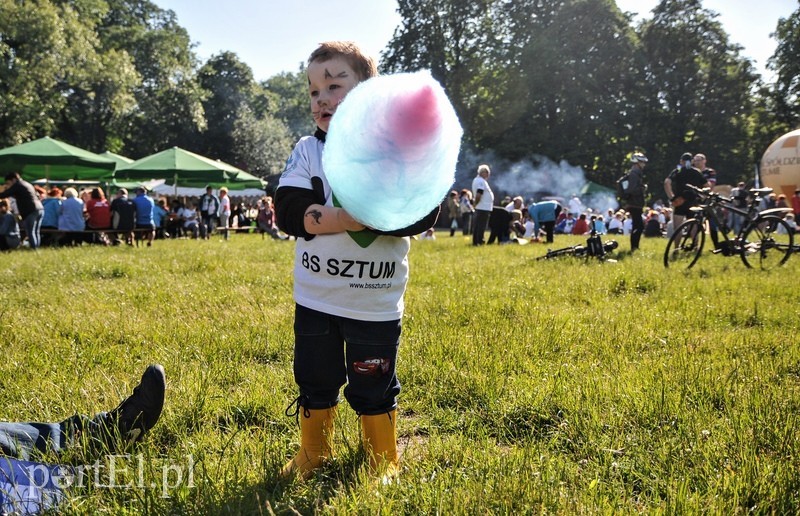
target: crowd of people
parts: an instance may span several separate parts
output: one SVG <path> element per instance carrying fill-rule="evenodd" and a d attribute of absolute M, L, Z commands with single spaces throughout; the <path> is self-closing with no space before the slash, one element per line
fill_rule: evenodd
<path fill-rule="evenodd" d="M 472 235 L 472 245 L 499 244 L 526 241 L 553 243 L 555 234 L 588 235 L 592 233 L 630 235 L 638 249 L 638 238 L 642 233 L 646 236 L 662 236 L 668 233 L 672 210 L 658 201 L 644 214 L 644 184 L 640 172 L 647 160 L 642 154 L 635 153 L 632 158 L 633 166 L 627 177 L 631 184 L 629 190 L 637 194 L 622 202 L 620 209 L 595 210 L 585 206 L 577 195 L 572 196 L 566 203 L 554 198 L 544 198 L 538 201 L 530 198 L 526 204 L 523 195 L 506 196 L 497 205 L 489 181 L 491 170 L 487 164 L 481 165 L 470 189 L 450 192 L 447 202 L 447 212 L 451 237 L 460 229 L 463 235 Z M 489 237 L 485 241 L 485 234 L 488 229 Z"/>
<path fill-rule="evenodd" d="M 26 246 L 33 249 L 43 246 L 75 246 L 84 244 L 117 245 L 133 245 L 141 241 L 150 247 L 155 239 L 176 238 L 209 239 L 216 231 L 226 240 L 232 231 L 256 231 L 276 239 L 286 239 L 275 223 L 274 205 L 269 195 L 256 200 L 249 197 L 233 203 L 226 187 L 220 188 L 218 197 L 210 186 L 200 198 L 154 197 L 140 186 L 131 198 L 126 188 L 119 188 L 112 199 L 107 198 L 104 189 L 99 186 L 79 190 L 73 187 L 62 189 L 55 185 L 48 189 L 28 183 L 16 173 L 6 175 L 5 187 L 0 193 L 0 250 L 11 250 Z"/>
<path fill-rule="evenodd" d="M 74 246 L 86 243 L 106 245 L 135 244 L 139 240 L 150 246 L 155 239 L 178 238 L 209 239 L 216 231 L 228 240 L 230 232 L 258 232 L 276 239 L 289 239 L 278 229 L 272 197 L 246 198 L 233 202 L 224 186 L 216 196 L 211 186 L 198 198 L 154 196 L 138 187 L 132 199 L 125 188 L 118 188 L 113 199 L 108 199 L 101 187 L 79 189 L 54 186 L 48 189 L 25 182 L 16 172 L 6 175 L 5 189 L 0 192 L 0 250 L 5 251 L 25 246 L 34 249 L 41 246 Z M 458 233 L 472 237 L 472 245 L 512 243 L 520 239 L 551 244 L 556 234 L 587 235 L 592 233 L 630 236 L 632 250 L 638 249 L 640 237 L 668 237 L 691 213 L 690 209 L 701 201 L 688 184 L 699 188 L 716 186 L 716 171 L 706 166 L 707 160 L 704 154 L 683 153 L 679 163 L 666 177 L 663 186 L 670 202 L 657 199 L 647 205 L 643 171 L 648 159 L 643 154 L 635 153 L 631 156 L 632 167 L 624 177 L 627 193 L 621 192 L 619 208 L 602 211 L 585 207 L 577 194 L 565 202 L 549 198 L 525 203 L 522 195 L 506 196 L 496 205 L 494 194 L 489 184 L 491 173 L 489 165 L 480 165 L 471 189 L 451 190 L 443 214 L 447 216 L 451 237 Z M 774 193 L 764 197 L 762 209 L 785 207 L 793 209 L 784 217 L 790 228 L 797 229 L 796 219 L 800 216 L 800 189 L 790 198 Z M 745 183 L 741 182 L 731 189 L 730 195 L 737 207 L 747 206 L 748 192 Z M 742 216 L 731 212 L 722 214 L 727 226 L 735 235 L 744 222 Z M 433 230 L 419 235 L 424 239 L 436 238 Z"/>
<path fill-rule="evenodd" d="M 626 235 L 630 237 L 630 250 L 638 250 L 641 236 L 648 238 L 668 237 L 688 217 L 692 216 L 691 208 L 702 202 L 697 193 L 689 185 L 699 188 L 715 188 L 717 181 L 717 172 L 708 166 L 705 154 L 683 153 L 679 163 L 666 177 L 663 187 L 669 202 L 657 198 L 648 203 L 647 185 L 644 181 L 644 170 L 648 161 L 644 154 L 636 152 L 631 155 L 631 168 L 618 182 L 619 209 L 609 208 L 605 211 L 585 207 L 578 196 L 574 194 L 566 203 L 548 197 L 537 202 L 530 198 L 526 206 L 522 195 L 506 196 L 497 204 L 489 182 L 491 170 L 487 164 L 480 165 L 470 189 L 452 190 L 446 201 L 446 209 L 451 237 L 460 230 L 464 236 L 472 235 L 472 246 L 496 243 L 500 244 L 527 241 L 552 243 L 555 234 L 588 235 L 594 232 L 598 234 Z M 790 228 L 797 229 L 796 220 L 800 213 L 800 190 L 789 200 L 785 195 L 773 193 L 764 197 L 761 209 L 784 207 L 793 209 L 784 217 Z M 745 207 L 749 201 L 749 189 L 741 181 L 729 193 L 736 207 Z M 735 233 L 739 232 L 744 221 L 742 216 L 729 211 L 722 214 L 728 228 Z M 484 240 L 487 229 L 490 237 Z"/>

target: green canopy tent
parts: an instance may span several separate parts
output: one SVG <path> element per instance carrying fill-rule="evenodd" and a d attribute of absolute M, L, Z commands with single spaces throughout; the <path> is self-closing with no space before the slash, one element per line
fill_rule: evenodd
<path fill-rule="evenodd" d="M 46 181 L 66 181 L 70 180 L 89 181 L 109 180 L 113 174 L 116 167 L 116 162 L 112 160 L 85 150 L 48 137 L 40 139 L 0 150 L 0 170 L 3 174 L 14 171 L 19 172 L 21 177 L 27 181 L 34 181 L 42 178 Z"/>
<path fill-rule="evenodd" d="M 204 187 L 208 185 L 217 188 L 224 186 L 231 190 L 254 188 L 264 188 L 267 184 L 261 179 L 224 162 L 213 160 L 176 147 L 145 157 L 118 169 L 115 174 L 116 180 L 138 180 L 142 181 L 158 179 L 163 179 L 168 185 L 176 187 Z"/>
<path fill-rule="evenodd" d="M 616 190 L 612 189 L 591 181 L 587 181 L 580 191 L 580 195 L 592 195 L 601 194 L 605 195 L 616 196 Z"/>
<path fill-rule="evenodd" d="M 108 151 L 104 151 L 103 153 L 100 153 L 100 155 L 108 159 L 115 161 L 117 165 L 117 168 L 122 168 L 120 167 L 126 166 L 134 162 L 134 160 L 124 156 Z"/>

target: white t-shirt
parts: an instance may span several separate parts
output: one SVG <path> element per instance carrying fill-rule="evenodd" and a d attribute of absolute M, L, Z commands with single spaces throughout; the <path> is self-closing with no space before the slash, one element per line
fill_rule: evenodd
<path fill-rule="evenodd" d="M 196 219 L 197 215 L 196 210 L 188 207 L 183 207 L 178 211 L 178 215 L 186 220 L 184 222 L 184 227 L 189 227 L 197 223 Z"/>
<path fill-rule="evenodd" d="M 531 220 L 530 219 L 526 221 L 524 225 L 525 231 L 523 238 L 532 238 L 537 237 L 539 236 L 534 233 L 535 227 L 535 223 Z"/>
<path fill-rule="evenodd" d="M 494 195 L 487 181 L 480 176 L 476 176 L 473 180 L 472 186 L 473 198 L 477 198 L 477 194 L 478 190 L 483 190 L 483 193 L 479 201 L 475 207 L 477 210 L 488 211 L 492 211 L 494 200 Z"/>
<path fill-rule="evenodd" d="M 229 217 L 231 213 L 231 208 L 230 197 L 226 196 L 220 198 L 220 208 L 219 210 L 220 216 Z"/>
<path fill-rule="evenodd" d="M 365 247 L 356 242 L 349 232 L 316 236 L 310 240 L 298 238 L 296 242 L 294 277 L 294 299 L 299 305 L 328 314 L 365 321 L 387 321 L 399 319 L 404 309 L 403 298 L 408 279 L 408 253 L 410 246 L 410 238 L 379 235 L 366 231 L 360 235 L 375 238 L 370 242 L 364 242 Z M 297 187 L 312 190 L 311 177 L 319 177 L 322 181 L 326 206 L 334 206 L 332 192 L 323 171 L 321 160 L 324 143 L 314 137 L 306 136 L 298 142 L 287 162 L 278 187 Z"/>
<path fill-rule="evenodd" d="M 583 211 L 583 205 L 579 198 L 573 197 L 569 202 L 568 206 L 570 213 L 573 213 L 576 217 L 580 215 Z"/>

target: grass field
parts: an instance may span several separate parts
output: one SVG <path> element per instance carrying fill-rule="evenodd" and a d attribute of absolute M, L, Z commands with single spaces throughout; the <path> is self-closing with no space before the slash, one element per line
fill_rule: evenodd
<path fill-rule="evenodd" d="M 294 419 L 283 414 L 296 392 L 292 376 L 292 243 L 263 240 L 258 235 L 234 235 L 230 241 L 157 241 L 153 248 L 76 248 L 9 253 L 2 256 L 3 295 L 0 310 L 0 420 L 53 420 L 112 408 L 130 392 L 148 362 L 164 363 L 168 379 L 167 403 L 159 424 L 129 459 L 117 459 L 117 489 L 95 485 L 73 490 L 63 512 L 70 514 L 240 514 L 316 512 L 345 514 L 632 513 L 796 514 L 800 512 L 800 294 L 798 290 L 799 256 L 792 257 L 784 268 L 768 272 L 746 269 L 739 259 L 706 254 L 692 271 L 664 270 L 661 259 L 666 240 L 645 240 L 639 254 L 621 253 L 617 264 L 573 259 L 534 261 L 547 250 L 542 244 L 472 248 L 463 237 L 440 234 L 436 241 L 414 241 L 398 372 L 403 388 L 398 426 L 403 453 L 401 482 L 379 488 L 366 474 L 356 415 L 343 403 L 337 424 L 336 459 L 308 482 L 279 483 L 275 473 L 297 448 L 299 435 Z M 556 246 L 582 242 L 581 238 L 561 236 Z"/>

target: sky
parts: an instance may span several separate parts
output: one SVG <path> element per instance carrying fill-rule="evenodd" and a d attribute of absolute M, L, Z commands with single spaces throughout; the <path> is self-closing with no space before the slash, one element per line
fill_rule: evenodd
<path fill-rule="evenodd" d="M 295 72 L 319 42 L 338 39 L 354 40 L 377 59 L 392 37 L 400 21 L 394 0 L 228 0 L 152 0 L 161 7 L 175 11 L 180 25 L 187 29 L 201 62 L 222 51 L 231 51 L 252 68 L 256 79 L 263 80 L 284 71 Z M 766 79 L 773 77 L 764 66 L 775 49 L 776 41 L 769 36 L 775 29 L 779 18 L 788 16 L 799 7 L 797 0 L 702 0 L 703 7 L 721 14 L 719 18 L 731 41 L 744 47 L 742 55 L 753 60 L 757 71 Z M 617 0 L 617 5 L 624 11 L 639 13 L 639 17 L 650 17 L 650 12 L 659 0 Z"/>

